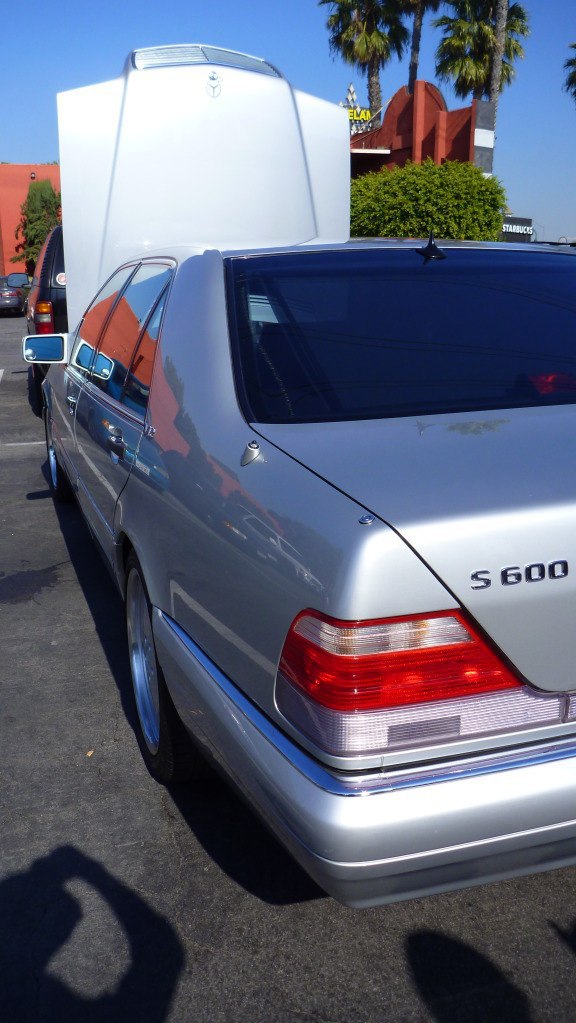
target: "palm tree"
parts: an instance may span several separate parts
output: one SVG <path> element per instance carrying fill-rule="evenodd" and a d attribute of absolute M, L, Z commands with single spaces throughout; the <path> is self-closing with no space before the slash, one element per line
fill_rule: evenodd
<path fill-rule="evenodd" d="M 494 25 L 494 47 L 492 57 L 488 95 L 489 100 L 497 104 L 499 93 L 501 88 L 502 68 L 506 43 L 506 32 L 509 9 L 508 0 L 495 0 Z"/>
<path fill-rule="evenodd" d="M 320 5 L 328 5 L 333 9 L 327 20 L 327 25 L 330 35 L 329 45 L 332 52 L 341 56 L 347 63 L 355 65 L 368 78 L 368 102 L 374 117 L 379 118 L 382 107 L 382 97 L 380 85 L 380 71 L 395 53 L 400 59 L 408 39 L 409 33 L 402 21 L 402 0 L 318 0 Z"/>
<path fill-rule="evenodd" d="M 414 90 L 414 85 L 418 75 L 418 69 L 421 40 L 422 27 L 425 14 L 427 11 L 436 12 L 440 5 L 441 0 L 403 0 L 402 8 L 405 13 L 413 17 L 413 22 L 408 82 L 408 91 L 411 95 Z"/>
<path fill-rule="evenodd" d="M 576 101 L 576 55 L 566 60 L 564 68 L 567 73 L 564 85 L 564 90 L 571 94 L 572 98 Z M 570 44 L 570 49 L 576 51 L 576 43 Z"/>
<path fill-rule="evenodd" d="M 506 17 L 503 48 L 500 48 L 497 36 L 497 15 L 502 13 L 501 0 L 448 0 L 454 14 L 435 19 L 434 26 L 443 29 L 444 36 L 436 51 L 436 73 L 443 81 L 452 81 L 457 96 L 466 97 L 471 93 L 475 99 L 490 98 L 492 68 L 498 61 L 501 52 L 501 70 L 494 98 L 513 80 L 515 73 L 513 62 L 517 59 L 524 57 L 524 50 L 520 41 L 529 34 L 528 12 L 518 3 L 509 4 L 504 0 Z"/>

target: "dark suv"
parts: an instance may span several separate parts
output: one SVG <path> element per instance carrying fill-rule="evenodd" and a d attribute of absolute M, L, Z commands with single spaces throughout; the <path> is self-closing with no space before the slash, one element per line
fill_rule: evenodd
<path fill-rule="evenodd" d="M 68 331 L 66 296 L 66 286 L 62 226 L 58 225 L 50 232 L 38 256 L 27 302 L 27 329 L 29 334 L 41 334 L 64 333 Z M 42 364 L 37 364 L 30 367 L 30 398 L 33 409 L 40 416 L 42 408 L 42 398 L 41 385 L 48 367 Z"/>

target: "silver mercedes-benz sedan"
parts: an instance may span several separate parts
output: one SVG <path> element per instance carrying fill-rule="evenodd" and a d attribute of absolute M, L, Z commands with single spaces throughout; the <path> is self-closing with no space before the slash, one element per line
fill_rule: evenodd
<path fill-rule="evenodd" d="M 530 247 L 429 242 L 313 245 L 269 251 L 162 250 L 125 264 L 106 282 L 72 335 L 23 339 L 27 361 L 54 362 L 43 385 L 48 461 L 54 499 L 75 497 L 125 597 L 128 641 L 143 756 L 151 772 L 164 783 L 201 775 L 206 758 L 219 766 L 320 886 L 348 905 L 365 907 L 576 862 L 576 353 L 576 251 Z"/>

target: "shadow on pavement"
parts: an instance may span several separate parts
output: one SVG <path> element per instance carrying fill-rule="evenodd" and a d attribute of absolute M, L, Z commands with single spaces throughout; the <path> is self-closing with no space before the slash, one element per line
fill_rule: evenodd
<path fill-rule="evenodd" d="M 276 905 L 286 905 L 326 897 L 325 893 L 316 885 L 229 785 L 215 775 L 214 780 L 170 789 L 171 796 L 182 816 L 210 856 L 227 875 L 262 901 Z"/>
<path fill-rule="evenodd" d="M 43 1020 L 70 1023 L 115 1023 L 137 1020 L 141 1023 L 162 1023 L 167 1017 L 178 979 L 184 964 L 183 948 L 171 925 L 137 894 L 110 874 L 102 865 L 71 846 L 62 846 L 37 861 L 26 871 L 10 876 L 0 884 L 0 1018 L 8 1023 Z M 81 994 L 50 969 L 50 961 L 66 947 L 84 916 L 80 902 L 67 888 L 68 882 L 78 882 L 106 904 L 107 914 L 103 924 L 92 919 L 88 932 L 98 940 L 88 943 L 77 935 L 81 953 L 74 960 L 81 962 L 92 986 L 99 981 L 104 994 L 92 997 Z M 110 987 L 110 929 L 108 923 L 110 912 L 128 950 L 127 964 L 114 984 Z"/>
<path fill-rule="evenodd" d="M 19 372 L 27 372 L 27 397 L 29 405 L 34 415 L 39 418 L 42 418 L 43 408 L 43 400 L 41 388 L 41 380 L 35 376 L 31 365 L 27 369 Z"/>
<path fill-rule="evenodd" d="M 572 928 L 570 931 L 562 929 L 561 927 L 552 921 L 549 921 L 549 924 L 552 929 L 568 948 L 572 954 L 576 956 L 576 920 L 572 923 Z"/>
<path fill-rule="evenodd" d="M 237 883 L 265 902 L 280 904 L 304 901 L 324 895 L 230 788 L 215 774 L 214 779 L 194 785 L 172 787 L 168 790 L 178 810 L 212 859 Z M 136 732 L 136 715 L 133 698 L 124 622 L 124 605 L 77 507 L 73 504 L 54 506 L 71 561 L 94 621 L 95 628 L 120 694 L 123 710 L 132 730 Z"/>
<path fill-rule="evenodd" d="M 533 1023 L 528 999 L 492 962 L 467 944 L 433 931 L 420 931 L 409 936 L 406 944 L 407 958 L 418 992 L 433 1018 L 440 1023 Z"/>
<path fill-rule="evenodd" d="M 133 731 L 136 726 L 136 715 L 133 698 L 126 638 L 124 604 L 103 559 L 74 500 L 69 504 L 53 503 L 71 562 L 84 595 L 112 675 L 120 694 L 123 711 Z M 46 462 L 41 469 L 48 480 L 48 468 Z"/>

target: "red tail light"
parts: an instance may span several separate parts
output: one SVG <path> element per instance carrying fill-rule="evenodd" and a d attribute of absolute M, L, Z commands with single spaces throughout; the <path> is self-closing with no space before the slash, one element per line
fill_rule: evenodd
<path fill-rule="evenodd" d="M 38 301 L 35 306 L 34 319 L 35 331 L 39 334 L 50 334 L 54 333 L 54 323 L 52 302 L 48 301 Z"/>
<path fill-rule="evenodd" d="M 459 612 L 451 611 L 373 621 L 349 622 L 325 617 L 314 611 L 305 611 L 294 620 L 285 643 L 280 663 L 280 673 L 316 703 L 335 711 L 346 712 L 371 711 L 517 688 L 521 684 Z"/>
<path fill-rule="evenodd" d="M 455 610 L 381 620 L 352 622 L 333 619 L 307 610 L 295 619 L 285 641 L 276 682 L 276 703 L 283 716 L 322 750 L 338 756 L 355 758 L 404 751 L 419 747 L 424 751 L 443 744 L 541 728 L 564 720 L 565 698 L 560 694 L 542 694 L 517 679 L 461 612 Z"/>

